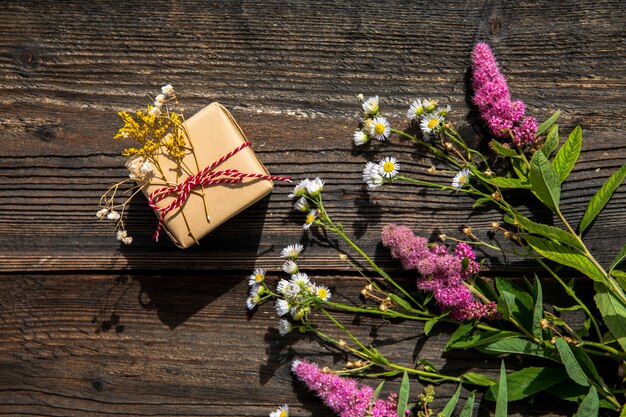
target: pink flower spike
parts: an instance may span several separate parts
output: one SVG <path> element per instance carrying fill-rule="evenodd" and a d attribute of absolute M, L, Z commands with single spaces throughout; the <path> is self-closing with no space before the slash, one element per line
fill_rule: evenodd
<path fill-rule="evenodd" d="M 473 102 L 478 107 L 481 117 L 485 122 L 491 133 L 497 138 L 511 140 L 517 146 L 534 143 L 536 139 L 535 135 L 537 124 L 534 118 L 525 118 L 525 104 L 520 101 L 511 102 L 510 92 L 505 78 L 500 71 L 498 64 L 488 43 L 481 42 L 476 45 L 472 54 L 472 65 L 473 69 L 472 82 L 474 93 Z"/>
<path fill-rule="evenodd" d="M 373 389 L 366 385 L 359 387 L 354 379 L 341 377 L 335 374 L 323 372 L 316 364 L 307 361 L 295 360 L 292 365 L 292 370 L 298 379 L 323 400 L 325 404 L 341 417 L 396 417 L 397 395 L 391 394 L 387 400 L 373 399 Z"/>

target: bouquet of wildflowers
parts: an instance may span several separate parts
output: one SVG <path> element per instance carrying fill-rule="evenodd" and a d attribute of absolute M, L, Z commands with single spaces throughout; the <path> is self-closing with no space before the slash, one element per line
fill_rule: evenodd
<path fill-rule="evenodd" d="M 486 399 L 496 401 L 496 417 L 507 416 L 507 402 L 521 400 L 543 391 L 578 404 L 577 416 L 597 416 L 601 408 L 614 415 L 625 415 L 623 381 L 619 375 L 600 375 L 594 361 L 599 358 L 613 362 L 613 369 L 623 369 L 626 352 L 626 273 L 618 268 L 626 253 L 626 245 L 609 265 L 602 265 L 590 252 L 584 241 L 585 233 L 626 177 L 626 164 L 615 171 L 591 199 L 577 226 L 564 216 L 561 204 L 562 185 L 574 167 L 582 148 L 582 130 L 577 126 L 561 144 L 557 112 L 541 123 L 527 114 L 523 101 L 514 101 L 489 45 L 480 42 L 473 51 L 472 98 L 479 112 L 490 151 L 485 154 L 469 146 L 450 121 L 451 107 L 432 99 L 415 99 L 407 109 L 408 126 L 395 129 L 382 113 L 379 97 L 358 97 L 361 102 L 358 127 L 352 139 L 356 147 L 398 136 L 415 144 L 420 152 L 432 158 L 432 167 L 420 176 L 401 173 L 401 156 L 388 156 L 366 164 L 361 175 L 371 191 L 399 181 L 448 192 L 468 194 L 474 198 L 474 207 L 487 206 L 500 210 L 503 220 L 492 223 L 490 231 L 472 229 L 470 225 L 463 229 L 464 239 L 457 239 L 441 234 L 437 242 L 418 235 L 405 224 L 386 224 L 380 240 L 405 270 L 416 272 L 415 287 L 403 288 L 370 258 L 346 233 L 342 225 L 332 220 L 323 203 L 324 181 L 306 179 L 296 185 L 290 197 L 295 198 L 294 209 L 306 213 L 304 230 L 316 228 L 337 235 L 370 266 L 364 271 L 346 255 L 339 255 L 361 273 L 364 281 L 360 305 L 333 302 L 328 288 L 314 284 L 296 263 L 304 247 L 291 244 L 281 253 L 286 259 L 281 269 L 291 278 L 281 279 L 274 290 L 265 279 L 265 270 L 256 270 L 250 278 L 249 310 L 268 300 L 274 300 L 281 336 L 295 330 L 316 335 L 322 342 L 346 353 L 345 367 L 333 370 L 299 359 L 292 364 L 294 375 L 321 398 L 338 416 L 402 416 L 409 411 L 410 375 L 425 383 L 458 382 L 459 390 L 439 415 L 450 416 L 459 400 L 460 384 L 486 390 Z M 337 311 L 422 322 L 425 335 L 440 321 L 457 324 L 444 350 L 473 350 L 505 358 L 531 356 L 536 364 L 508 373 L 503 362 L 499 379 L 469 371 L 459 375 L 447 375 L 420 358 L 413 367 L 392 362 L 383 352 L 358 338 L 335 315 Z M 543 279 L 536 275 L 520 286 L 506 279 L 484 277 L 475 248 L 483 248 L 532 259 L 546 272 Z M 361 387 L 345 375 L 387 377 L 403 375 L 399 392 L 382 401 L 370 386 Z M 566 283 L 562 275 L 565 266 L 588 278 L 584 288 L 594 288 L 594 305 L 585 304 L 572 280 Z M 538 221 L 513 202 L 521 195 L 554 216 L 556 226 Z M 543 295 L 542 282 L 545 278 L 558 283 L 569 301 L 561 306 Z M 418 416 L 436 415 L 427 407 L 435 392 L 431 385 L 417 397 L 415 408 Z M 577 311 L 585 317 L 581 325 L 568 323 L 567 311 Z M 345 335 L 338 339 L 324 329 L 330 323 Z M 474 402 L 473 392 L 461 414 L 471 416 Z M 509 244 L 502 245 L 493 236 L 502 236 Z"/>

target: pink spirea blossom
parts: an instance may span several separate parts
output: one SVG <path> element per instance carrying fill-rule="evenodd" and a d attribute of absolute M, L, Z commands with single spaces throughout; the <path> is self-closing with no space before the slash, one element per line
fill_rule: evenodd
<path fill-rule="evenodd" d="M 374 389 L 366 385 L 360 386 L 354 379 L 342 377 L 334 374 L 324 372 L 315 364 L 307 361 L 295 360 L 292 365 L 292 370 L 298 379 L 323 400 L 325 404 L 341 417 L 396 417 L 397 397 L 395 393 L 390 394 L 386 400 L 378 399 L 373 400 Z"/>
<path fill-rule="evenodd" d="M 475 318 L 490 317 L 494 315 L 496 310 L 496 303 L 490 303 L 486 305 L 475 299 L 470 290 L 464 285 L 464 281 L 479 272 L 480 266 L 476 260 L 476 255 L 472 248 L 467 243 L 457 243 L 454 253 L 450 253 L 444 245 L 438 244 L 429 247 L 426 239 L 415 235 L 411 229 L 402 225 L 390 224 L 384 227 L 382 234 L 382 243 L 391 250 L 392 256 L 400 261 L 405 270 L 417 270 L 420 275 L 417 282 L 417 286 L 420 290 L 432 292 L 435 299 L 440 309 L 450 311 L 450 318 L 463 321 Z"/>
<path fill-rule="evenodd" d="M 511 139 L 515 145 L 520 146 L 528 143 L 533 144 L 536 140 L 537 120 L 531 117 L 525 117 L 525 106 L 523 102 L 519 101 L 512 102 L 507 82 L 501 72 L 491 49 L 488 44 L 480 42 L 476 45 L 472 54 L 472 63 L 473 67 L 472 84 L 474 91 L 474 102 L 478 108 L 481 116 L 494 136 L 505 139 Z"/>

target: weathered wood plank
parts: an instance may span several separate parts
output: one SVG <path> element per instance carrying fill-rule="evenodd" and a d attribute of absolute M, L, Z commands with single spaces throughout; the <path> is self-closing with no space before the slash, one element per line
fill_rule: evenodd
<path fill-rule="evenodd" d="M 182 253 L 167 243 L 148 242 L 155 220 L 142 202 L 132 207 L 131 229 L 138 244 L 133 248 L 119 248 L 106 226 L 96 223 L 93 214 L 101 190 L 125 174 L 119 152 L 123 145 L 110 139 L 118 126 L 115 110 L 137 107 L 155 87 L 166 81 L 176 84 L 191 113 L 215 99 L 229 106 L 255 143 L 260 156 L 273 172 L 295 176 L 323 176 L 328 182 L 328 206 L 368 252 L 375 254 L 381 225 L 393 220 L 407 223 L 423 234 L 442 232 L 453 235 L 470 222 L 479 232 L 498 216 L 491 213 L 471 213 L 469 199 L 397 185 L 376 193 L 365 192 L 359 178 L 363 162 L 391 153 L 400 157 L 406 171 L 424 171 L 430 163 L 412 155 L 410 146 L 374 146 L 362 153 L 351 148 L 352 114 L 356 107 L 352 97 L 358 92 L 382 94 L 387 113 L 401 115 L 410 99 L 421 94 L 448 99 L 457 111 L 453 118 L 466 134 L 473 134 L 465 122 L 466 76 L 472 44 L 479 39 L 491 40 L 516 97 L 526 100 L 531 114 L 546 115 L 558 107 L 562 109 L 564 132 L 580 122 L 585 130 L 585 151 L 563 198 L 566 216 L 576 220 L 584 210 L 584 203 L 607 176 L 626 159 L 626 147 L 614 138 L 625 126 L 623 103 L 625 96 L 622 2 L 488 2 L 481 5 L 448 3 L 445 14 L 418 3 L 389 3 L 382 14 L 371 13 L 372 7 L 360 2 L 319 5 L 245 2 L 120 4 L 30 1 L 6 3 L 0 13 L 6 23 L 0 30 L 0 111 L 5 145 L 0 153 L 0 254 L 2 271 L 51 270 L 247 267 L 272 265 L 281 246 L 301 239 L 297 217 L 288 214 L 287 187 L 279 184 L 274 195 L 217 231 L 197 248 Z M 605 263 L 620 246 L 624 196 L 621 192 L 587 237 Z M 338 270 L 345 266 L 313 246 L 309 265 Z M 551 27 L 544 37 L 534 36 L 537 27 Z M 378 259 L 389 267 L 393 265 L 383 252 Z"/>
<path fill-rule="evenodd" d="M 206 274 L 162 275 L 52 275 L 0 276 L 0 415 L 76 415 L 85 416 L 138 415 L 267 416 L 278 404 L 289 403 L 297 416 L 329 415 L 321 402 L 294 380 L 290 373 L 290 363 L 296 357 L 317 361 L 324 365 L 340 368 L 346 359 L 336 351 L 297 334 L 280 337 L 275 329 L 277 321 L 273 305 L 263 305 L 250 317 L 244 308 L 248 282 L 240 275 L 221 275 L 220 279 Z M 454 326 L 437 325 L 428 339 L 423 336 L 421 324 L 414 322 L 385 323 L 379 319 L 338 314 L 339 318 L 364 342 L 373 343 L 392 360 L 409 366 L 418 358 L 426 359 L 449 374 L 457 375 L 469 369 L 479 370 L 493 376 L 497 375 L 499 360 L 462 352 L 442 353 L 442 348 Z M 314 275 L 315 283 L 330 285 L 335 300 L 361 303 L 356 296 L 363 285 L 363 279 Z M 564 415 L 572 410 L 565 404 L 556 414 L 548 414 L 540 405 L 552 400 L 539 395 L 534 406 L 526 402 L 510 404 L 511 416 Z M 441 407 L 456 387 L 445 383 L 438 390 L 440 396 L 434 406 Z M 324 317 L 315 317 L 315 322 L 335 337 L 342 336 Z M 552 300 L 561 291 L 546 283 L 545 290 Z M 398 380 L 386 384 L 386 390 L 398 390 Z M 412 277 L 405 276 L 398 279 L 404 285 L 411 286 Z M 419 384 L 415 381 L 412 392 L 417 395 Z M 486 417 L 488 406 L 485 402 L 481 415 Z M 267 280 L 274 282 L 280 277 L 271 274 Z M 511 362 L 510 369 L 519 365 Z"/>

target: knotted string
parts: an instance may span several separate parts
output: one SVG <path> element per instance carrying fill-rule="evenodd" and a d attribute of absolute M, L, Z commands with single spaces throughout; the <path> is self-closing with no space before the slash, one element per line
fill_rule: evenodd
<path fill-rule="evenodd" d="M 164 223 L 165 217 L 168 213 L 181 207 L 187 200 L 193 188 L 200 186 L 206 186 L 227 183 L 237 183 L 242 182 L 244 178 L 252 178 L 279 181 L 291 182 L 290 177 L 274 176 L 264 174 L 250 173 L 244 173 L 235 169 L 231 169 L 212 171 L 212 169 L 231 157 L 246 147 L 251 146 L 251 142 L 244 142 L 243 144 L 218 159 L 196 174 L 188 176 L 184 181 L 174 186 L 160 188 L 152 192 L 148 198 L 148 203 L 159 215 L 157 229 L 152 238 L 157 241 Z M 177 198 L 168 205 L 164 207 L 159 207 L 155 204 L 172 194 L 177 194 Z"/>

